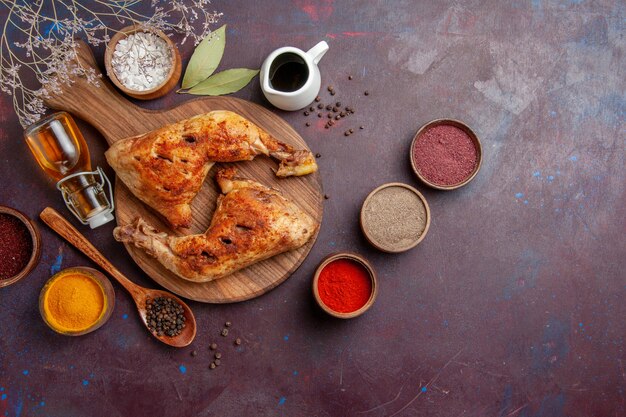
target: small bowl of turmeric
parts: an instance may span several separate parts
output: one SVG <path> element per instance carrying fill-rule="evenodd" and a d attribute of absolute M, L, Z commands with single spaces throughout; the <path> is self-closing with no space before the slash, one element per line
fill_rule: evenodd
<path fill-rule="evenodd" d="M 91 332 L 101 327 L 110 317 L 114 308 L 115 297 L 114 290 L 109 280 L 101 273 L 94 269 L 86 267 L 75 267 L 65 269 L 53 275 L 42 288 L 39 299 L 39 309 L 44 322 L 54 331 L 61 334 L 71 336 L 80 336 Z"/>

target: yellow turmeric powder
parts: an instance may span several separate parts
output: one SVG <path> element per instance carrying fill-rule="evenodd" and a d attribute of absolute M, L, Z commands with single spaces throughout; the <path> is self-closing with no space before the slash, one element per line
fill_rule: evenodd
<path fill-rule="evenodd" d="M 105 309 L 105 297 L 103 289 L 94 279 L 87 275 L 72 271 L 66 275 L 62 274 L 52 282 L 45 295 L 44 302 L 44 309 L 47 320 L 53 327 L 61 331 L 81 331 L 87 329 L 99 320 Z"/>

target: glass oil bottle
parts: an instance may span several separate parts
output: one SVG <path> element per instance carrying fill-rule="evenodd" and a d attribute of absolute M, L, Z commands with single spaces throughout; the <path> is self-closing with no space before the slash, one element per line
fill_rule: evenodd
<path fill-rule="evenodd" d="M 114 207 L 111 184 L 101 167 L 92 172 L 89 151 L 87 145 L 75 122 L 67 112 L 58 112 L 32 125 L 25 130 L 24 137 L 31 151 L 39 165 L 48 176 L 57 181 L 57 189 L 59 189 L 68 208 L 82 224 L 89 224 L 92 229 L 100 226 L 114 219 L 112 212 Z M 105 185 L 108 189 L 108 197 L 105 191 Z"/>

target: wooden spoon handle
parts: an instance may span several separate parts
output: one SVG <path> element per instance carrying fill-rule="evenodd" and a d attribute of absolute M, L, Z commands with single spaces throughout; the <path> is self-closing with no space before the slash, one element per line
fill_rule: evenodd
<path fill-rule="evenodd" d="M 133 283 L 127 278 L 100 253 L 83 235 L 53 208 L 47 207 L 41 212 L 40 217 L 44 223 L 45 223 L 67 241 L 106 271 L 122 285 L 134 298 L 137 293 L 141 292 L 141 287 Z"/>

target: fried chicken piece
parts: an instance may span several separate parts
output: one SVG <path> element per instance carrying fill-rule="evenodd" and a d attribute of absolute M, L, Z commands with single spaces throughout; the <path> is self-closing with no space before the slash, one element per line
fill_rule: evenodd
<path fill-rule="evenodd" d="M 314 235 L 319 225 L 314 219 L 300 209 L 297 205 L 283 197 L 280 191 L 265 186 L 253 180 L 238 178 L 234 167 L 217 171 L 216 178 L 223 194 L 218 197 L 217 207 L 208 230 L 203 234 L 180 237 L 160 233 L 149 225 L 141 218 L 136 219 L 134 223 L 115 228 L 114 235 L 116 240 L 133 244 L 155 258 L 168 269 L 184 279 L 196 282 L 206 282 L 221 278 L 248 266 L 281 253 L 301 247 Z"/>

